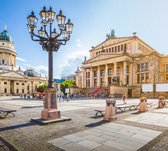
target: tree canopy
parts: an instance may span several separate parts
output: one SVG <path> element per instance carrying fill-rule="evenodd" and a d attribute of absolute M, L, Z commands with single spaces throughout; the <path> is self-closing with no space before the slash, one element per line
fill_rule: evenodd
<path fill-rule="evenodd" d="M 68 88 L 72 88 L 76 86 L 75 81 L 76 80 L 65 80 L 65 81 L 61 83 L 61 91 L 65 93 L 65 89 Z"/>
<path fill-rule="evenodd" d="M 41 84 L 37 89 L 36 91 L 39 92 L 44 92 L 44 90 L 48 88 L 48 84 L 44 83 L 46 84 Z"/>

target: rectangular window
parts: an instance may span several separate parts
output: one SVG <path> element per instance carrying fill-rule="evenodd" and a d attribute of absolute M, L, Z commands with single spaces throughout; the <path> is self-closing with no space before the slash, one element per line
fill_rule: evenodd
<path fill-rule="evenodd" d="M 19 89 L 17 89 L 17 93 L 19 93 Z"/>
<path fill-rule="evenodd" d="M 103 86 L 104 84 L 104 78 L 100 78 L 100 85 Z"/>
<path fill-rule="evenodd" d="M 97 77 L 97 71 L 94 71 L 94 77 Z"/>
<path fill-rule="evenodd" d="M 118 46 L 118 52 L 120 52 L 120 46 Z"/>
<path fill-rule="evenodd" d="M 109 53 L 111 53 L 111 48 L 109 48 Z"/>
<path fill-rule="evenodd" d="M 22 93 L 24 93 L 24 89 L 22 89 Z"/>
<path fill-rule="evenodd" d="M 146 71 L 149 71 L 149 63 L 146 63 L 145 65 Z"/>
<path fill-rule="evenodd" d="M 115 45 L 115 52 L 117 52 L 117 47 Z"/>
<path fill-rule="evenodd" d="M 97 79 L 94 79 L 94 86 L 97 86 Z"/>
<path fill-rule="evenodd" d="M 142 62 L 141 67 L 141 71 L 140 69 L 141 72 L 145 70 L 144 65 Z"/>
<path fill-rule="evenodd" d="M 112 52 L 114 52 L 114 47 L 112 47 Z"/>
<path fill-rule="evenodd" d="M 6 83 L 8 82 L 4 82 L 4 85 L 8 84 Z"/>
<path fill-rule="evenodd" d="M 90 78 L 90 72 L 86 72 L 86 78 Z"/>
<path fill-rule="evenodd" d="M 123 51 L 123 45 L 121 45 L 121 51 Z"/>
<path fill-rule="evenodd" d="M 103 76 L 104 76 L 104 72 L 105 74 L 104 70 L 100 70 L 100 75 Z"/>
<path fill-rule="evenodd" d="M 5 88 L 4 91 L 4 93 L 7 93 L 7 88 Z"/>
<path fill-rule="evenodd" d="M 86 81 L 86 87 L 90 87 L 90 80 L 88 78 Z"/>
<path fill-rule="evenodd" d="M 108 75 L 112 75 L 112 69 L 109 69 L 108 71 Z"/>
<path fill-rule="evenodd" d="M 106 49 L 106 53 L 108 53 L 108 49 Z"/>

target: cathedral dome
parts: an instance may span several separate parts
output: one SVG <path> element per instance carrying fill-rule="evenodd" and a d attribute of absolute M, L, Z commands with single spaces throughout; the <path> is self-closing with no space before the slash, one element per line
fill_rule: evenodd
<path fill-rule="evenodd" d="M 4 31 L 0 33 L 0 40 L 11 41 L 12 41 L 12 39 L 10 35 L 5 28 Z"/>
<path fill-rule="evenodd" d="M 25 75 L 29 77 L 40 77 L 40 74 L 39 74 L 32 69 L 29 69 L 25 71 L 24 74 Z"/>

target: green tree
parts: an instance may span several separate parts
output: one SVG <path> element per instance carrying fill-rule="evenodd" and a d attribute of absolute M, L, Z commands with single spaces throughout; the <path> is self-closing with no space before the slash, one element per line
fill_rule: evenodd
<path fill-rule="evenodd" d="M 37 89 L 36 91 L 39 92 L 44 92 L 45 89 L 48 88 L 48 84 L 44 83 L 46 84 L 41 84 Z"/>
<path fill-rule="evenodd" d="M 67 88 L 71 88 L 76 87 L 75 80 L 65 80 L 65 81 L 61 83 L 61 90 L 64 94 L 65 92 L 66 87 Z"/>

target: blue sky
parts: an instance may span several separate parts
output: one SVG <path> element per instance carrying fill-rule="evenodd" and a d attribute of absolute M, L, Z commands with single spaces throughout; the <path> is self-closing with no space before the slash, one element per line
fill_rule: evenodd
<path fill-rule="evenodd" d="M 39 20 L 38 24 L 40 27 L 40 22 L 39 13 L 44 5 L 49 8 L 51 5 L 56 13 L 62 8 L 64 15 L 71 19 L 74 24 L 74 28 L 71 39 L 67 43 L 66 45 L 61 47 L 57 53 L 54 53 L 54 77 L 58 78 L 62 75 L 68 75 L 74 73 L 78 65 L 80 66 L 85 56 L 89 56 L 89 51 L 91 47 L 96 45 L 105 40 L 106 34 L 110 32 L 110 29 L 115 29 L 116 36 L 130 36 L 133 32 L 137 32 L 137 36 L 141 38 L 155 49 L 161 53 L 167 54 L 168 50 L 167 46 L 168 24 L 168 10 L 167 8 L 168 4 L 167 0 L 93 0 L 0 0 L 0 31 L 3 31 L 5 23 L 7 26 L 7 30 L 11 35 L 14 42 L 17 53 L 17 66 L 20 66 L 25 69 L 31 67 L 42 73 L 47 75 L 48 61 L 47 52 L 43 51 L 39 43 L 32 41 L 28 32 L 26 24 L 27 24 L 27 16 L 31 13 L 32 9 Z"/>

